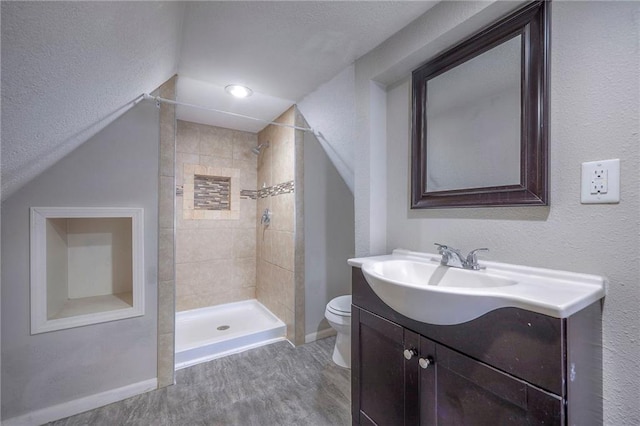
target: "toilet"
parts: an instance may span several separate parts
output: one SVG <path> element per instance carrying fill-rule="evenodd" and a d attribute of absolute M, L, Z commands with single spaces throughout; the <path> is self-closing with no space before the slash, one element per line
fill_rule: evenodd
<path fill-rule="evenodd" d="M 345 295 L 334 298 L 326 305 L 325 316 L 332 328 L 336 330 L 337 336 L 332 358 L 337 365 L 347 368 L 351 368 L 351 309 L 352 295 Z"/>

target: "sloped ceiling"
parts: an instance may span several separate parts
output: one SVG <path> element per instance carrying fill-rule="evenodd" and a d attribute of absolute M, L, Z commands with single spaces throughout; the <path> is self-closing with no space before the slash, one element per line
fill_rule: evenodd
<path fill-rule="evenodd" d="M 367 52 L 429 9 L 436 2 L 369 2 L 357 1 L 335 2 L 300 1 L 212 2 L 2 2 L 2 195 L 3 199 L 99 131 L 129 108 L 141 94 L 151 92 L 174 74 L 179 73 L 178 96 L 181 101 L 271 120 Z M 261 123 L 179 107 L 178 117 L 186 120 L 255 132 L 265 126 Z M 254 90 L 254 96 L 243 100 L 231 99 L 224 91 L 224 85 L 243 82 Z"/>
<path fill-rule="evenodd" d="M 140 94 L 154 90 L 176 72 L 180 42 L 182 21 L 185 5 L 181 3 L 131 2 L 2 2 L 2 77 L 2 199 L 60 159 L 114 120 Z"/>

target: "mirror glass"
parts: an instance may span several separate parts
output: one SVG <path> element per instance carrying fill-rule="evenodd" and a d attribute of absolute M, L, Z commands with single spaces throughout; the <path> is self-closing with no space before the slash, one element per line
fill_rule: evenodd
<path fill-rule="evenodd" d="M 427 81 L 426 131 L 428 143 L 426 153 L 426 192 L 512 185 L 520 184 L 521 128 L 521 56 L 522 36 L 519 35 Z"/>
<path fill-rule="evenodd" d="M 411 209 L 462 207 L 548 205 L 548 161 L 550 8 L 547 1 L 534 1 L 433 58 L 412 72 L 411 185 Z"/>

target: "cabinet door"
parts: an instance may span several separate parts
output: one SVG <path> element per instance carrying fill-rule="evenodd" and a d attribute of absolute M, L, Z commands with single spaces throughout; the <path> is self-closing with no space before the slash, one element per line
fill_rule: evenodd
<path fill-rule="evenodd" d="M 422 424 L 436 424 L 440 426 L 464 426 L 525 425 L 564 425 L 563 404 L 561 398 L 533 387 L 524 382 L 486 365 L 440 345 L 436 345 L 437 404 L 436 423 L 427 422 Z"/>
<path fill-rule="evenodd" d="M 404 386 L 403 327 L 363 310 L 357 310 L 359 319 L 357 330 L 358 336 L 355 340 L 353 365 L 358 367 L 354 369 L 354 410 L 353 415 L 354 423 L 365 425 L 375 424 L 380 425 L 404 425 Z"/>

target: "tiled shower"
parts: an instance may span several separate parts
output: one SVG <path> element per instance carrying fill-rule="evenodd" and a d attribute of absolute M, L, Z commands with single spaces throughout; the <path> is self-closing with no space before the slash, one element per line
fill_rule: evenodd
<path fill-rule="evenodd" d="M 268 211 L 270 216 L 269 226 L 257 222 L 257 272 L 256 286 L 257 299 L 287 324 L 287 338 L 295 343 L 296 307 L 296 238 L 296 191 L 302 190 L 295 187 L 296 159 L 296 131 L 292 128 L 269 125 L 258 134 L 258 143 L 268 147 L 262 150 L 258 156 L 257 177 L 258 190 L 257 213 L 260 218 Z M 294 124 L 296 112 L 293 106 L 275 121 Z M 304 291 L 298 291 L 298 297 Z"/>
<path fill-rule="evenodd" d="M 294 343 L 296 327 L 303 329 L 303 291 L 298 292 L 298 304 L 296 297 L 296 273 L 296 213 L 296 190 L 296 137 L 302 136 L 291 128 L 269 125 L 257 134 L 177 120 L 176 130 L 175 189 L 176 246 L 175 255 L 176 276 L 175 289 L 175 304 L 177 313 L 253 299 L 256 299 L 287 325 L 287 338 Z M 297 114 L 293 107 L 276 120 L 293 125 Z M 266 209 L 269 213 L 270 223 L 260 223 Z M 263 143 L 263 147 L 257 155 L 254 148 Z M 296 317 L 302 320 L 296 325 Z"/>
<path fill-rule="evenodd" d="M 256 294 L 256 208 L 257 156 L 250 151 L 257 143 L 257 135 L 249 133 L 188 122 L 178 120 L 177 124 L 176 141 L 176 311 L 183 311 L 254 298 Z M 240 195 L 242 191 L 253 195 Z"/>

